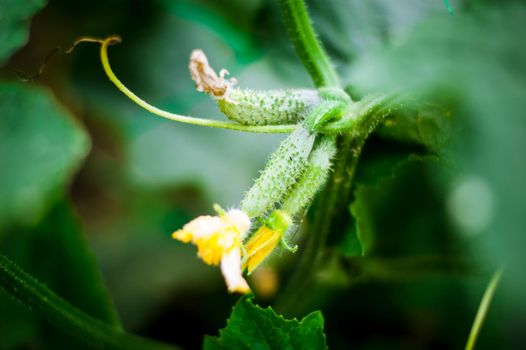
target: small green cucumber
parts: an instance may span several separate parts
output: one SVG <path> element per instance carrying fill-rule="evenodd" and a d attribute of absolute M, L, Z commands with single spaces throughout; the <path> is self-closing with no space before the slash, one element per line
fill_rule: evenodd
<path fill-rule="evenodd" d="M 321 102 L 320 96 L 316 90 L 302 89 L 258 91 L 243 89 L 233 88 L 228 90 L 224 97 L 216 99 L 218 106 L 228 119 L 246 125 L 265 125 L 294 124 L 301 120 L 307 115 L 311 108 Z"/>

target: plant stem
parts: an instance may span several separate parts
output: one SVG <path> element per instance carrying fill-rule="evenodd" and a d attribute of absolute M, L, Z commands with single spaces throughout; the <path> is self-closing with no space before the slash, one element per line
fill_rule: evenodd
<path fill-rule="evenodd" d="M 303 0 L 279 0 L 280 8 L 285 25 L 288 31 L 289 37 L 296 51 L 317 87 L 340 87 L 339 79 L 328 58 L 315 33 L 304 2 Z"/>
<path fill-rule="evenodd" d="M 473 350 L 480 332 L 496 289 L 499 283 L 503 271 L 502 268 L 496 271 L 493 275 L 490 281 L 487 286 L 480 304 L 469 335 L 465 350 Z"/>
<path fill-rule="evenodd" d="M 157 350 L 175 350 L 176 348 L 171 346 L 128 334 L 86 314 L 61 298 L 41 283 L 21 269 L 13 262 L 3 255 L 0 255 L 0 286 L 14 298 L 64 331 L 70 333 L 95 349 Z"/>

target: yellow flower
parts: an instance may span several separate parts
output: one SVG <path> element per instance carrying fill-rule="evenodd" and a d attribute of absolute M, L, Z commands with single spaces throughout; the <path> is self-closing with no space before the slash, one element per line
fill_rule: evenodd
<path fill-rule="evenodd" d="M 221 270 L 226 282 L 229 292 L 235 292 L 246 293 L 251 290 L 242 275 L 241 262 L 241 250 L 242 242 L 250 228 L 250 220 L 246 214 L 242 211 L 237 209 L 232 209 L 226 212 L 217 205 L 213 208 L 218 212 L 219 216 L 201 216 L 187 223 L 181 230 L 176 231 L 171 235 L 175 239 L 187 243 L 191 243 L 197 246 L 198 252 L 198 256 L 207 264 L 216 266 L 220 264 Z"/>
<path fill-rule="evenodd" d="M 293 222 L 289 214 L 281 210 L 274 210 L 269 216 L 267 220 L 250 238 L 245 245 L 246 254 L 243 263 L 243 269 L 247 269 L 249 274 L 251 274 L 253 270 L 265 260 L 280 242 L 287 248 L 293 252 L 297 248 L 291 248 L 284 242 L 283 235 Z"/>

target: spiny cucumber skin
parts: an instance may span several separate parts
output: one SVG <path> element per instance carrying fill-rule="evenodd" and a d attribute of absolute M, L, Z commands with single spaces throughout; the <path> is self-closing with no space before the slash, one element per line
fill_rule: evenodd
<path fill-rule="evenodd" d="M 321 102 L 320 96 L 316 90 L 301 89 L 257 91 L 246 89 L 230 89 L 225 97 L 217 100 L 218 105 L 221 111 L 231 120 L 246 125 L 267 125 L 294 124 L 301 120 L 308 112 L 311 108 Z"/>
<path fill-rule="evenodd" d="M 331 160 L 336 152 L 336 146 L 334 138 L 328 138 L 323 139 L 315 147 L 309 156 L 307 168 L 287 197 L 284 201 L 281 209 L 293 216 L 301 213 L 311 202 L 318 191 L 325 183 L 331 169 Z"/>
<path fill-rule="evenodd" d="M 256 217 L 264 215 L 282 201 L 284 197 L 297 180 L 303 174 L 308 162 L 308 158 L 314 142 L 315 136 L 300 126 L 285 139 L 271 156 L 266 166 L 255 183 L 246 194 L 241 204 L 241 209 L 250 217 Z"/>

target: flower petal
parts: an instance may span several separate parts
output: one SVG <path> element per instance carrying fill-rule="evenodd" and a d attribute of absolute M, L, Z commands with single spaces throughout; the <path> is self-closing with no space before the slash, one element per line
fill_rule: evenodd
<path fill-rule="evenodd" d="M 184 224 L 183 230 L 189 232 L 193 235 L 192 241 L 194 242 L 199 239 L 203 238 L 208 237 L 221 231 L 226 228 L 227 224 L 221 218 L 214 216 L 199 216 L 185 225 Z"/>
<path fill-rule="evenodd" d="M 245 245 L 246 253 L 246 259 L 243 265 L 243 269 L 248 268 L 248 274 L 251 274 L 253 270 L 267 258 L 277 245 L 280 239 L 282 234 L 280 231 L 271 229 L 265 225 L 262 225 L 248 241 Z"/>
<path fill-rule="evenodd" d="M 236 248 L 231 249 L 228 253 L 224 255 L 221 261 L 221 270 L 226 282 L 228 290 L 232 293 L 236 292 L 241 293 L 248 293 L 250 289 L 246 281 L 242 276 L 241 263 L 241 252 L 239 247 L 234 247 Z"/>
<path fill-rule="evenodd" d="M 195 240 L 194 242 L 197 247 L 198 251 L 198 256 L 204 262 L 209 265 L 218 265 L 223 256 L 225 252 L 225 247 L 221 245 L 221 233 L 216 233 L 216 234 Z"/>
<path fill-rule="evenodd" d="M 172 238 L 184 242 L 182 243 L 187 243 L 191 241 L 193 237 L 193 235 L 191 232 L 180 229 L 182 230 L 178 230 L 172 233 Z"/>
<path fill-rule="evenodd" d="M 227 212 L 225 217 L 226 221 L 236 229 L 240 235 L 241 239 L 244 239 L 249 230 L 251 226 L 250 219 L 246 213 L 238 209 L 232 209 Z"/>

